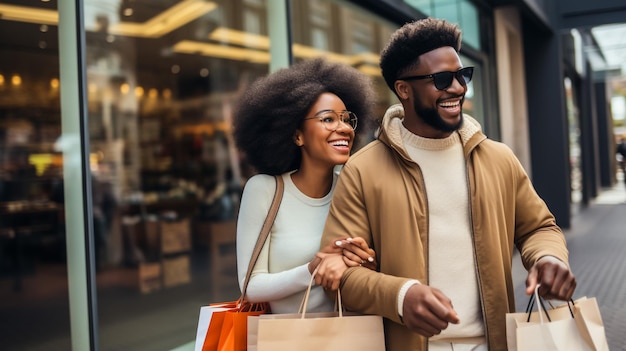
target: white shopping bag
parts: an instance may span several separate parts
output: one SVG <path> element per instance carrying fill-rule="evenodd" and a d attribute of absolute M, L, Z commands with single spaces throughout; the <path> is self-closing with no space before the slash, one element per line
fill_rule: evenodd
<path fill-rule="evenodd" d="M 213 312 L 225 311 L 231 309 L 232 309 L 232 304 L 224 304 L 222 305 L 218 305 L 202 306 L 200 310 L 198 322 L 197 333 L 195 343 L 194 351 L 201 351 L 204 343 Z"/>

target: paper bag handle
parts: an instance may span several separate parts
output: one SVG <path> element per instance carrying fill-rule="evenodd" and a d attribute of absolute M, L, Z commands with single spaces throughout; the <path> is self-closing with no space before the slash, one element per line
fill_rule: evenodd
<path fill-rule="evenodd" d="M 305 319 L 306 311 L 311 290 L 314 282 L 314 278 L 317 273 L 319 265 L 315 269 L 311 275 L 311 278 L 308 286 L 300 306 L 299 311 L 301 315 L 301 319 Z M 343 317 L 343 307 L 341 297 L 340 289 L 337 289 L 337 306 L 339 314 L 339 317 Z"/>
<path fill-rule="evenodd" d="M 526 310 L 527 315 L 528 313 L 527 322 L 531 321 L 530 320 L 531 314 L 534 307 L 534 300 L 538 301 L 538 312 L 541 324 L 544 323 L 542 314 L 541 309 L 545 314 L 548 322 L 552 322 L 550 316 L 543 302 L 543 299 L 539 296 L 538 292 L 539 284 L 535 288 L 534 293 L 531 297 L 528 304 Z M 574 318 L 574 314 L 572 308 L 574 306 L 574 302 L 571 298 L 567 303 L 569 311 L 570 311 L 570 315 Z M 548 300 L 548 302 L 553 309 L 554 307 Z"/>

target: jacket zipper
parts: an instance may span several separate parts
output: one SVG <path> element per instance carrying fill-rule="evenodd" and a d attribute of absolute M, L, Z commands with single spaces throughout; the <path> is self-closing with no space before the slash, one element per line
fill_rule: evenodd
<path fill-rule="evenodd" d="M 472 241 L 472 245 L 474 253 L 474 263 L 476 271 L 477 277 L 477 281 L 479 289 L 480 303 L 483 320 L 485 331 L 485 340 L 487 341 L 487 345 L 489 345 L 489 329 L 487 321 L 486 311 L 484 305 L 485 302 L 483 292 L 483 286 L 482 282 L 480 269 L 479 269 L 476 246 L 475 229 L 474 221 L 473 216 L 474 203 L 472 195 L 472 186 L 470 174 L 470 170 L 474 171 L 470 167 L 470 155 L 474 148 L 472 148 L 469 152 L 465 162 L 466 164 L 466 176 L 468 188 L 469 213 L 471 228 Z"/>

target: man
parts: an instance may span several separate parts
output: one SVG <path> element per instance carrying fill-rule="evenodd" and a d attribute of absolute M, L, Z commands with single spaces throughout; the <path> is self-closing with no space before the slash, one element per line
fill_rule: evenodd
<path fill-rule="evenodd" d="M 547 207 L 535 191 L 527 175 L 510 149 L 503 144 L 487 139 L 477 122 L 462 112 L 462 105 L 473 70 L 462 65 L 459 55 L 461 33 L 457 26 L 444 21 L 430 18 L 409 23 L 395 32 L 381 55 L 382 75 L 402 103 L 389 107 L 383 119 L 378 138 L 353 155 L 344 167 L 335 190 L 322 241 L 322 245 L 348 234 L 364 238 L 375 251 L 378 264 L 377 271 L 358 267 L 348 268 L 343 275 L 341 286 L 344 303 L 349 310 L 384 316 L 387 350 L 506 350 L 505 315 L 515 309 L 511 267 L 514 244 L 519 248 L 524 266 L 530 270 L 526 282 L 528 295 L 540 282 L 539 294 L 546 298 L 567 300 L 572 297 L 577 282 L 567 264 L 568 254 L 564 237 Z"/>

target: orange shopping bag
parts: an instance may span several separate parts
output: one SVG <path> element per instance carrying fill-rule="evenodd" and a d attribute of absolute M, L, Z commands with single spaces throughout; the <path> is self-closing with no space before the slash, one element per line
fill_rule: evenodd
<path fill-rule="evenodd" d="M 247 318 L 250 316 L 257 316 L 269 312 L 269 306 L 265 303 L 251 304 L 246 302 L 240 303 L 239 301 L 230 306 L 233 306 L 225 310 L 213 312 L 201 351 L 246 351 L 247 345 Z"/>
<path fill-rule="evenodd" d="M 230 302 L 226 303 L 213 304 L 201 307 L 199 315 L 194 351 L 202 351 L 208 332 L 211 321 L 215 324 L 214 328 L 221 322 L 217 319 L 223 319 L 218 312 L 229 310 L 236 307 L 236 302 Z M 215 343 L 214 349 L 217 349 L 217 340 Z"/>
<path fill-rule="evenodd" d="M 276 184 L 276 190 L 267 216 L 260 231 L 245 277 L 241 296 L 237 301 L 212 304 L 201 308 L 194 351 L 246 351 L 247 341 L 248 317 L 269 313 L 269 303 L 250 303 L 245 300 L 247 287 L 253 268 L 268 237 L 282 199 L 284 184 L 281 176 L 275 176 Z"/>

